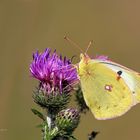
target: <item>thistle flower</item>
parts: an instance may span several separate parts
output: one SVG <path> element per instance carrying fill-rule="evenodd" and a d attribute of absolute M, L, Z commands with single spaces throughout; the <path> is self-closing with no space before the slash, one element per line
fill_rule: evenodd
<path fill-rule="evenodd" d="M 73 108 L 68 108 L 70 109 L 67 109 L 60 111 L 56 117 L 56 124 L 58 128 L 58 129 L 63 130 L 67 132 L 72 133 L 77 126 L 79 122 L 80 116 L 79 112 L 78 110 Z"/>
<path fill-rule="evenodd" d="M 63 59 L 61 55 L 59 57 L 56 52 L 55 50 L 52 54 L 51 51 L 48 47 L 44 52 L 39 54 L 37 50 L 37 52 L 33 54 L 33 60 L 31 64 L 30 65 L 30 71 L 33 77 L 40 81 L 40 83 L 38 89 L 34 95 L 35 102 L 39 104 L 44 107 L 48 107 L 50 106 L 56 108 L 59 106 L 64 106 L 68 100 L 69 94 L 70 92 L 73 88 L 73 86 L 77 81 L 78 80 L 76 70 L 71 64 L 71 61 L 65 57 Z"/>

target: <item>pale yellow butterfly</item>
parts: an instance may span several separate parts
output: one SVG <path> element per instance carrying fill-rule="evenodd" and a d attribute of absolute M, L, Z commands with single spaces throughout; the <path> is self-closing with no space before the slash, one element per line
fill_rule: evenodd
<path fill-rule="evenodd" d="M 81 86 L 83 93 L 84 99 L 87 105 L 88 106 L 95 117 L 95 118 L 99 120 L 103 120 L 115 118 L 124 114 L 133 106 L 140 102 L 140 74 L 132 70 L 121 65 L 111 61 L 103 57 L 99 57 L 94 59 L 91 59 L 86 53 L 82 53 L 80 56 L 80 61 L 78 65 L 77 71 L 79 76 Z M 70 42 L 76 46 L 78 46 L 76 44 L 72 42 L 69 38 L 64 38 L 66 39 Z M 91 44 L 91 42 L 88 47 L 88 49 Z"/>

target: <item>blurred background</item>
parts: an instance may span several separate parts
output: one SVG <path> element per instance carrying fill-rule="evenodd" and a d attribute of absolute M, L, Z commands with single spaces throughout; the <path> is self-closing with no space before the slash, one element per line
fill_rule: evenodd
<path fill-rule="evenodd" d="M 108 55 L 112 60 L 131 68 L 140 72 L 140 7 L 140 0 L 107 0 L 103 1 L 97 0 L 21 0 L 0 0 L 0 80 L 0 140 L 41 140 L 41 136 L 40 129 L 34 127 L 42 121 L 32 114 L 30 108 L 38 106 L 33 101 L 32 94 L 37 84 L 36 80 L 32 79 L 29 72 L 29 65 L 32 59 L 32 53 L 37 50 L 42 51 L 47 47 L 54 49 L 56 48 L 58 53 L 70 57 L 77 54 L 76 64 L 79 60 L 80 51 L 69 44 L 63 39 L 64 35 L 68 35 L 73 40 L 78 43 L 83 50 L 85 50 L 89 41 L 90 40 L 94 40 L 94 47 L 90 47 L 89 54 L 91 56 L 98 54 Z M 93 130 L 100 131 L 100 133 L 95 140 L 129 140 L 133 139 L 138 140 L 140 139 L 139 133 L 140 127 L 139 123 L 140 121 L 140 105 L 137 105 L 125 115 L 116 119 L 104 121 L 97 121 L 89 111 L 86 115 L 82 115 L 81 122 L 78 128 L 76 129 L 75 134 L 78 140 L 87 140 L 87 134 Z"/>

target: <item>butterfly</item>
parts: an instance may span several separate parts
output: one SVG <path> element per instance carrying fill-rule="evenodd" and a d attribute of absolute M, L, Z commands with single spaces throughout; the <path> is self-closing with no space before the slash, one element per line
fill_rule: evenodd
<path fill-rule="evenodd" d="M 83 94 L 84 99 L 87 105 L 97 120 L 105 120 L 115 118 L 120 116 L 126 113 L 129 109 L 135 105 L 140 102 L 140 74 L 137 72 L 107 59 L 107 57 L 102 56 L 92 59 L 85 53 L 80 54 L 80 61 L 78 65 L 77 70 Z"/>

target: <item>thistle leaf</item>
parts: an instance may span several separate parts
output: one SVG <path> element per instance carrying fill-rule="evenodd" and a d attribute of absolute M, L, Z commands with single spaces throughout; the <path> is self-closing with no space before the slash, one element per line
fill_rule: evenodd
<path fill-rule="evenodd" d="M 44 115 L 42 113 L 35 109 L 31 109 L 32 112 L 44 121 L 46 120 Z"/>

